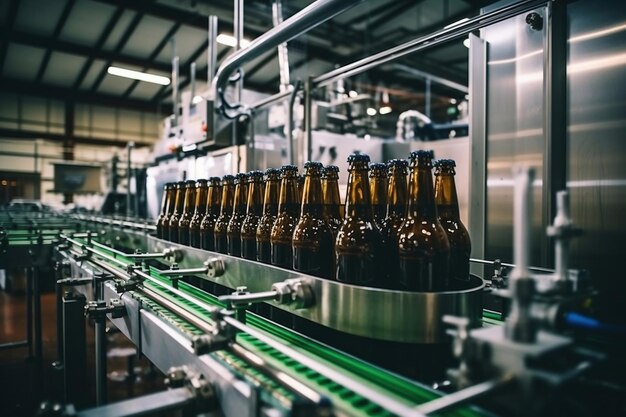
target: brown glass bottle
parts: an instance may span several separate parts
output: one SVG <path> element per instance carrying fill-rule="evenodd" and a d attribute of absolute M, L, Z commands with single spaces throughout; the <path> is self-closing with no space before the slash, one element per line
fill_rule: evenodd
<path fill-rule="evenodd" d="M 332 278 L 334 270 L 333 243 L 333 233 L 324 216 L 324 207 L 321 180 L 323 165 L 318 162 L 310 162 L 305 163 L 305 179 L 300 219 L 294 229 L 292 242 L 293 256 L 293 269 L 297 271 L 326 278 Z"/>
<path fill-rule="evenodd" d="M 200 231 L 200 226 L 203 219 L 206 214 L 207 199 L 208 187 L 206 179 L 199 179 L 196 183 L 196 191 L 194 209 L 194 213 L 189 225 L 189 245 L 197 248 L 201 248 Z"/>
<path fill-rule="evenodd" d="M 215 249 L 214 231 L 216 222 L 220 214 L 221 199 L 222 193 L 221 179 L 218 177 L 210 177 L 208 185 L 206 207 L 206 213 L 200 225 L 200 238 L 201 248 L 205 250 L 214 251 Z"/>
<path fill-rule="evenodd" d="M 234 256 L 241 256 L 241 227 L 246 215 L 248 187 L 248 173 L 237 173 L 235 181 L 234 206 L 232 215 L 227 228 L 227 238 L 228 254 Z"/>
<path fill-rule="evenodd" d="M 369 177 L 370 181 L 370 192 L 372 203 L 373 220 L 377 227 L 381 229 L 386 216 L 388 184 L 388 168 L 386 164 L 378 163 L 374 163 L 370 165 Z"/>
<path fill-rule="evenodd" d="M 258 224 L 263 214 L 263 181 L 264 175 L 262 171 L 251 171 L 249 174 L 248 186 L 247 207 L 246 215 L 241 226 L 241 256 L 246 259 L 256 260 L 256 253 L 257 249 L 256 242 L 256 233 Z"/>
<path fill-rule="evenodd" d="M 174 242 L 178 242 L 178 225 L 183 208 L 185 189 L 185 181 L 181 181 L 176 183 L 176 189 L 174 203 L 174 207 L 172 213 L 169 217 L 167 225 L 167 230 L 164 230 L 164 236 L 167 236 L 170 241 Z"/>
<path fill-rule="evenodd" d="M 339 190 L 338 179 L 339 167 L 332 165 L 324 167 L 322 175 L 322 185 L 324 204 L 324 211 L 327 222 L 331 228 L 335 237 L 343 221 L 343 217 L 341 213 L 341 202 Z"/>
<path fill-rule="evenodd" d="M 407 195 L 408 189 L 407 184 L 408 164 L 407 160 L 401 159 L 395 159 L 388 162 L 389 172 L 389 180 L 386 218 L 383 222 L 381 230 L 382 239 L 384 244 L 384 251 L 385 255 L 383 261 L 386 266 L 384 271 L 389 283 L 388 288 L 398 288 L 399 267 L 398 246 L 398 231 L 404 222 L 406 217 Z"/>
<path fill-rule="evenodd" d="M 194 213 L 195 198 L 196 190 L 196 181 L 192 180 L 185 181 L 185 193 L 182 213 L 178 225 L 178 243 L 185 245 L 189 245 L 189 226 Z"/>
<path fill-rule="evenodd" d="M 280 186 L 280 170 L 274 168 L 270 168 L 265 171 L 266 177 L 266 183 L 264 193 L 263 214 L 258 224 L 256 232 L 256 258 L 258 262 L 271 263 L 271 247 L 270 238 L 272 228 L 278 213 L 278 198 Z"/>
<path fill-rule="evenodd" d="M 338 232 L 335 243 L 336 265 L 336 279 L 341 282 L 360 285 L 378 285 L 383 283 L 380 277 L 380 268 L 377 263 L 381 254 L 381 237 L 379 231 L 373 222 L 368 172 L 369 156 L 362 154 L 353 154 L 348 157 L 349 173 L 345 211 L 345 218 Z"/>
<path fill-rule="evenodd" d="M 305 180 L 305 176 L 303 175 L 298 175 L 297 180 L 298 196 L 298 200 L 300 204 L 303 200 L 303 193 Z"/>
<path fill-rule="evenodd" d="M 399 284 L 402 289 L 413 291 L 441 291 L 447 288 L 450 246 L 445 232 L 438 219 L 433 186 L 432 171 L 432 152 L 420 150 L 411 153 L 411 169 L 409 183 L 409 200 L 406 219 L 399 231 Z"/>
<path fill-rule="evenodd" d="M 166 236 L 164 233 L 169 217 L 173 211 L 174 207 L 175 195 L 176 191 L 175 187 L 175 183 L 165 183 L 162 199 L 161 211 L 156 223 L 157 233 L 157 238 L 162 239 Z"/>
<path fill-rule="evenodd" d="M 298 200 L 297 181 L 297 167 L 293 165 L 286 165 L 281 168 L 281 184 L 279 198 L 278 214 L 271 231 L 270 241 L 271 245 L 271 264 L 285 268 L 291 268 L 293 255 L 292 242 L 293 231 L 298 221 L 300 208 Z"/>
<path fill-rule="evenodd" d="M 469 278 L 469 262 L 471 250 L 471 242 L 469 234 L 466 228 L 461 221 L 454 177 L 455 175 L 455 161 L 450 159 L 442 159 L 435 162 L 435 200 L 438 212 L 439 220 L 447 235 L 450 246 L 450 252 L 449 273 L 451 279 L 457 279 L 467 281 Z"/>
<path fill-rule="evenodd" d="M 227 228 L 233 212 L 234 194 L 235 187 L 234 183 L 235 177 L 231 175 L 225 175 L 222 179 L 222 192 L 220 214 L 215 224 L 214 233 L 214 239 L 215 251 L 225 254 L 228 254 L 227 235 Z"/>

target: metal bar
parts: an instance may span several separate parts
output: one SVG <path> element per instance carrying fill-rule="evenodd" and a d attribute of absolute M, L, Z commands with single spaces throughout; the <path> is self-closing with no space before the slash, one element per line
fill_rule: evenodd
<path fill-rule="evenodd" d="M 39 267 L 32 267 L 33 287 L 33 302 L 34 336 L 34 352 L 37 376 L 38 376 L 36 384 L 38 394 L 42 392 L 43 372 L 43 344 L 41 302 Z"/>
<path fill-rule="evenodd" d="M 293 359 L 301 364 L 322 375 L 363 397 L 368 399 L 394 414 L 405 416 L 420 416 L 412 408 L 393 399 L 383 394 L 377 390 L 367 385 L 365 385 L 323 364 L 284 344 L 279 342 L 272 338 L 231 317 L 225 316 L 222 321 L 238 330 L 244 332 Z"/>
<path fill-rule="evenodd" d="M 310 76 L 305 83 L 304 88 L 304 100 L 305 98 L 304 109 L 305 141 L 305 158 L 303 162 L 310 160 L 311 156 L 312 136 L 312 96 L 313 84 Z"/>
<path fill-rule="evenodd" d="M 291 91 L 284 91 L 265 98 L 249 106 L 253 109 L 258 110 L 263 108 L 274 104 L 287 98 L 292 94 Z"/>
<path fill-rule="evenodd" d="M 278 57 L 280 80 L 280 91 L 284 91 L 289 88 L 290 80 L 289 67 L 287 43 L 284 42 L 278 45 Z M 274 27 L 279 26 L 283 21 L 282 0 L 275 0 L 272 4 L 272 18 Z"/>
<path fill-rule="evenodd" d="M 178 315 L 193 325 L 197 327 L 206 333 L 210 333 L 214 331 L 214 328 L 202 319 L 190 312 L 181 308 L 181 307 L 162 296 L 151 289 L 143 286 L 142 291 L 147 295 L 154 301 Z"/>
<path fill-rule="evenodd" d="M 287 142 L 288 160 L 290 164 L 294 164 L 293 140 L 294 120 L 294 108 L 296 97 L 301 85 L 301 81 L 297 80 L 294 85 L 290 93 L 289 100 L 288 108 L 287 131 Z"/>
<path fill-rule="evenodd" d="M 225 87 L 228 79 L 240 66 L 282 43 L 286 42 L 319 25 L 362 1 L 360 0 L 317 0 L 285 21 L 280 25 L 271 29 L 257 38 L 246 48 L 230 56 L 220 67 L 212 83 L 213 96 L 218 97 L 217 93 Z"/>
<path fill-rule="evenodd" d="M 277 292 L 272 290 L 272 291 L 259 292 L 246 294 L 235 294 L 219 297 L 220 301 L 228 303 L 235 305 L 247 304 L 253 302 L 259 302 L 273 300 L 278 296 Z"/>
<path fill-rule="evenodd" d="M 172 60 L 172 67 L 171 78 L 173 107 L 174 123 L 173 121 L 174 127 L 178 127 L 179 123 L 178 122 L 179 113 L 178 108 L 179 100 L 179 58 L 178 56 L 174 56 Z M 175 39 L 173 37 L 172 42 L 172 47 L 175 55 Z"/>
<path fill-rule="evenodd" d="M 187 388 L 183 387 L 164 391 L 114 403 L 106 406 L 93 408 L 80 411 L 76 414 L 79 417 L 125 417 L 161 414 L 171 410 L 181 409 L 191 404 L 194 399 L 194 394 Z"/>
<path fill-rule="evenodd" d="M 509 385 L 514 379 L 508 375 L 501 378 L 490 380 L 444 396 L 430 401 L 415 408 L 416 415 L 427 415 L 437 413 L 462 404 Z"/>
<path fill-rule="evenodd" d="M 70 359 L 63 362 L 63 381 L 64 392 L 63 401 L 66 403 L 72 403 L 78 406 L 84 405 L 86 401 L 86 341 L 84 315 L 85 298 L 80 295 L 75 295 L 69 292 L 63 299 L 63 358 Z"/>
<path fill-rule="evenodd" d="M 26 268 L 27 282 L 26 298 L 27 298 L 26 308 L 27 324 L 27 330 L 28 352 L 29 357 L 33 357 L 33 349 L 34 345 L 33 336 L 33 279 L 32 272 L 31 268 Z"/>
<path fill-rule="evenodd" d="M 474 258 L 470 258 L 470 262 L 487 265 L 494 265 L 495 261 L 479 259 Z M 529 266 L 528 269 L 533 271 L 549 273 L 553 273 L 556 272 L 552 269 L 540 267 L 537 267 Z M 516 266 L 515 264 L 500 262 L 500 265 L 506 267 L 511 268 L 515 268 Z"/>
<path fill-rule="evenodd" d="M 106 331 L 106 319 L 98 319 L 95 323 L 95 363 L 96 393 L 96 405 L 102 405 L 107 403 L 107 364 Z"/>
<path fill-rule="evenodd" d="M 0 350 L 7 350 L 15 348 L 19 348 L 28 346 L 29 344 L 28 340 L 22 340 L 20 341 L 9 342 L 1 344 L 0 345 Z"/>
<path fill-rule="evenodd" d="M 466 86 L 430 73 L 423 71 L 417 69 L 403 64 L 393 64 L 392 67 L 393 68 L 415 76 L 424 78 L 453 89 L 457 90 L 466 94 L 469 92 L 469 88 Z"/>
<path fill-rule="evenodd" d="M 339 79 L 346 78 L 361 73 L 385 63 L 418 51 L 429 48 L 466 35 L 473 31 L 504 20 L 547 3 L 545 0 L 522 0 L 470 19 L 452 27 L 442 29 L 392 48 L 351 63 L 314 78 L 313 82 L 316 87 L 329 85 Z"/>
<path fill-rule="evenodd" d="M 217 51 L 218 49 L 216 41 L 218 29 L 218 17 L 214 15 L 208 16 L 208 33 L 207 66 L 207 79 L 212 80 L 215 74 L 217 63 Z M 209 97 L 210 100 L 213 97 Z"/>

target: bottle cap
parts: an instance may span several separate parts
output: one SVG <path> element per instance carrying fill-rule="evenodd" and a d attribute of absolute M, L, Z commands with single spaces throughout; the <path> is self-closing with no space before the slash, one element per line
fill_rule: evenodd
<path fill-rule="evenodd" d="M 442 167 L 440 168 L 447 167 L 456 167 L 455 161 L 451 159 L 440 159 L 434 162 L 434 164 L 435 167 Z"/>
<path fill-rule="evenodd" d="M 408 161 L 405 159 L 393 159 L 387 162 L 389 167 L 404 168 L 408 168 Z"/>
<path fill-rule="evenodd" d="M 194 180 L 189 180 L 185 181 L 185 183 L 186 187 L 195 187 L 196 181 Z"/>
<path fill-rule="evenodd" d="M 388 172 L 388 168 L 386 164 L 380 163 L 374 163 L 370 164 L 370 174 L 369 172 L 370 177 L 387 177 Z"/>
<path fill-rule="evenodd" d="M 319 162 L 311 161 L 307 161 L 304 165 L 305 170 L 306 169 L 311 168 L 323 169 L 323 164 Z"/>
<path fill-rule="evenodd" d="M 361 154 L 353 153 L 347 158 L 347 162 L 349 163 L 353 163 L 362 162 L 369 163 L 370 161 L 370 157 L 366 154 Z"/>
<path fill-rule="evenodd" d="M 209 181 L 212 183 L 216 182 L 219 183 L 221 182 L 221 178 L 219 177 L 211 177 L 210 176 Z"/>
<path fill-rule="evenodd" d="M 328 165 L 323 168 L 323 172 L 326 173 L 339 173 L 339 167 L 338 167 L 334 165 Z"/>
<path fill-rule="evenodd" d="M 196 180 L 196 182 L 198 185 L 206 185 L 208 181 L 206 180 L 208 179 L 200 179 Z"/>
<path fill-rule="evenodd" d="M 250 171 L 248 174 L 248 178 L 249 176 L 250 180 L 254 180 L 258 179 L 262 180 L 264 176 L 264 174 L 263 172 L 258 170 L 253 170 L 255 171 Z"/>
<path fill-rule="evenodd" d="M 232 175 L 227 174 L 222 177 L 222 181 L 226 182 L 229 181 L 231 182 L 235 180 L 235 177 Z"/>
<path fill-rule="evenodd" d="M 280 169 L 274 168 L 268 168 L 265 172 L 265 173 L 267 176 L 274 175 L 279 175 L 280 173 Z"/>
<path fill-rule="evenodd" d="M 297 173 L 298 171 L 298 170 L 297 166 L 293 165 L 285 165 L 281 167 L 281 172 L 283 173 L 290 172 Z"/>

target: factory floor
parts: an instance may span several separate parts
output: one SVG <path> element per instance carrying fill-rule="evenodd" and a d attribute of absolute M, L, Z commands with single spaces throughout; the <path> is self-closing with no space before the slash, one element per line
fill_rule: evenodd
<path fill-rule="evenodd" d="M 40 376 L 37 370 L 37 361 L 30 355 L 27 347 L 0 350 L 0 417 L 34 416 L 41 401 L 59 402 L 62 397 L 62 373 L 53 368 L 52 363 L 57 360 L 56 321 L 56 302 L 54 293 L 41 295 L 42 307 L 42 349 L 43 357 Z M 108 401 L 112 402 L 165 389 L 162 374 L 157 370 L 152 369 L 145 358 L 140 359 L 132 355 L 134 345 L 121 334 L 112 331 L 107 334 L 108 370 Z M 26 339 L 27 330 L 26 297 L 23 292 L 8 293 L 0 289 L 0 345 L 7 343 Z M 86 327 L 87 341 L 87 381 L 83 382 L 88 388 L 88 397 L 84 402 L 87 408 L 95 405 L 95 361 L 93 324 L 87 321 Z M 137 375 L 131 383 L 126 377 L 129 365 Z"/>

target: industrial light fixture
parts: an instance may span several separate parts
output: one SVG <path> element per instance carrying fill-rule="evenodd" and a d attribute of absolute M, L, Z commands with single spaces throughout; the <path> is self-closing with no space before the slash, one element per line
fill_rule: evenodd
<path fill-rule="evenodd" d="M 391 106 L 387 105 L 383 106 L 379 109 L 379 113 L 382 115 L 387 114 L 392 112 L 392 110 Z"/>
<path fill-rule="evenodd" d="M 161 85 L 165 85 L 165 86 L 170 84 L 170 80 L 168 77 L 152 74 L 136 71 L 118 67 L 113 66 L 109 66 L 107 70 L 109 74 L 117 76 Z"/>
<path fill-rule="evenodd" d="M 367 109 L 366 112 L 369 116 L 375 116 L 377 114 L 377 110 L 374 108 L 371 107 Z"/>
<path fill-rule="evenodd" d="M 354 98 L 358 96 L 358 92 L 354 90 L 350 90 L 352 91 L 349 91 L 349 97 Z"/>
<path fill-rule="evenodd" d="M 225 34 L 220 34 L 216 37 L 216 41 L 221 44 L 232 47 L 236 47 L 236 38 L 233 36 Z M 242 39 L 241 40 L 241 48 L 244 48 L 248 46 L 251 42 L 250 40 L 244 38 Z"/>
<path fill-rule="evenodd" d="M 192 104 L 199 104 L 203 100 L 202 96 L 197 95 L 195 96 L 194 96 L 192 100 Z"/>

